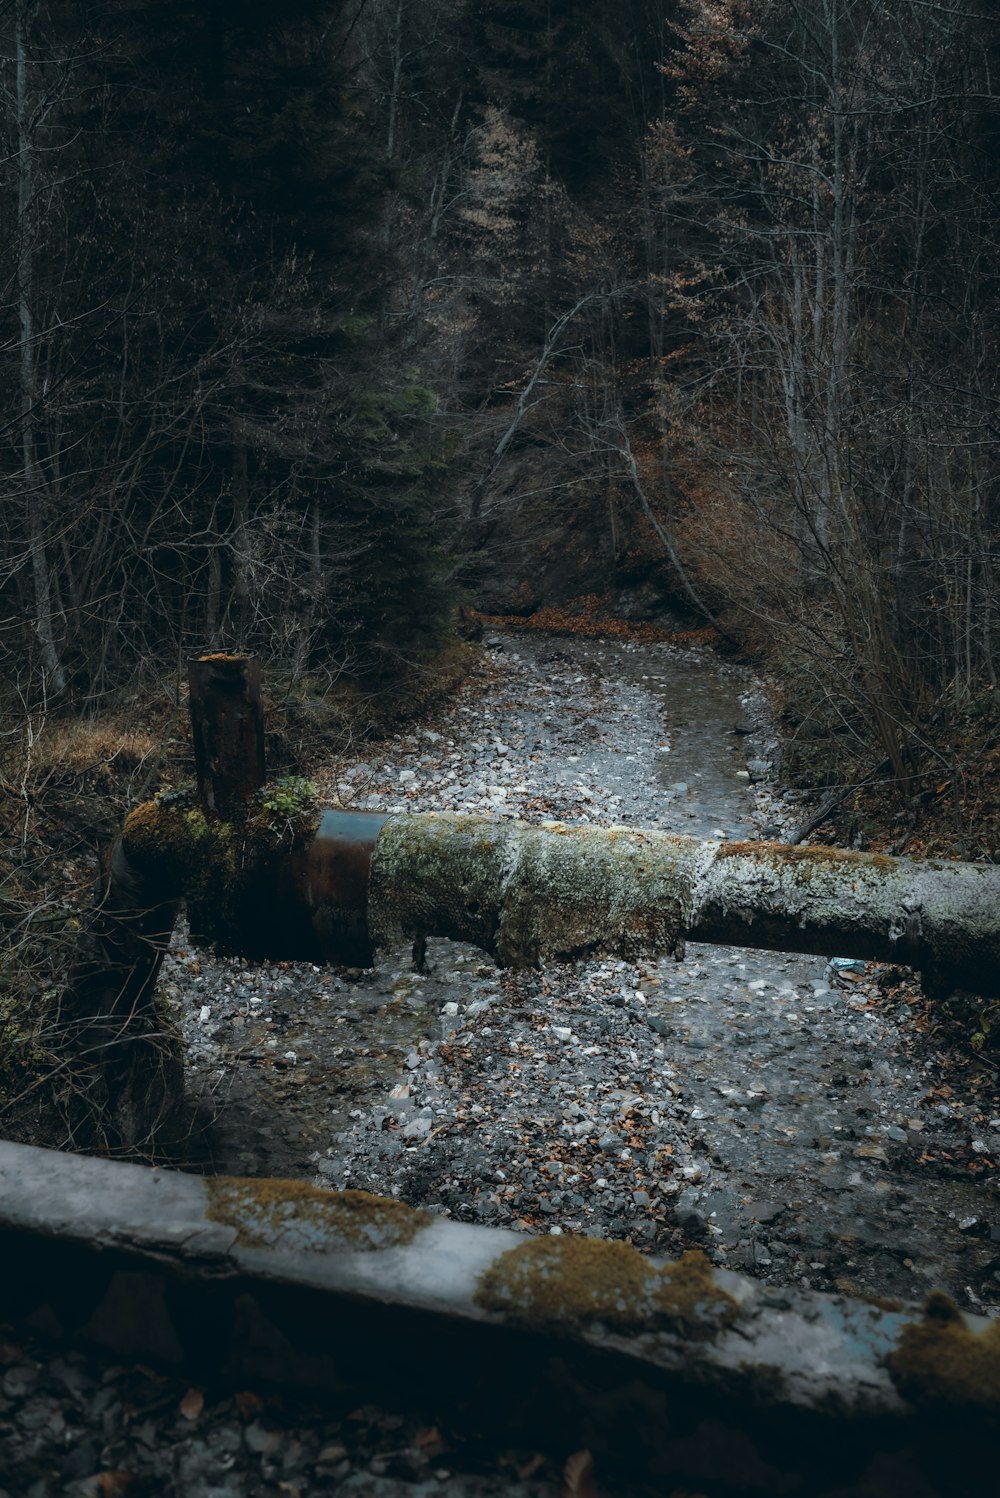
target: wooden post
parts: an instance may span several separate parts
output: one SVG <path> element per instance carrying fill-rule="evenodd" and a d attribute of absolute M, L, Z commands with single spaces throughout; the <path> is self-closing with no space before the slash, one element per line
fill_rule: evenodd
<path fill-rule="evenodd" d="M 199 799 L 206 809 L 224 817 L 265 782 L 264 736 L 260 662 L 256 656 L 212 652 L 189 660 L 190 708 Z"/>

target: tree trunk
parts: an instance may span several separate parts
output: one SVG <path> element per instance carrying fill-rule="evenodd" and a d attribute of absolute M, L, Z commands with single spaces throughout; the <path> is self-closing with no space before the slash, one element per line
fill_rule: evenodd
<path fill-rule="evenodd" d="M 28 544 L 31 563 L 35 621 L 42 661 L 52 691 L 59 696 L 66 688 L 66 679 L 55 636 L 55 612 L 51 572 L 46 547 L 45 522 L 45 492 L 36 456 L 37 348 L 34 315 L 34 145 L 27 48 L 28 3 L 18 0 L 14 13 L 16 65 L 16 108 L 18 188 L 17 211 L 17 294 L 19 319 L 20 427 L 24 489 L 28 528 Z"/>
<path fill-rule="evenodd" d="M 183 1072 L 179 1039 L 172 1021 L 156 1002 L 155 983 L 177 914 L 177 895 L 159 876 L 135 873 L 119 845 L 112 855 L 100 895 L 81 937 L 77 961 L 60 1004 L 58 1036 L 70 1077 L 71 1124 L 75 1146 L 148 1153 L 175 1140 L 183 1094 Z"/>

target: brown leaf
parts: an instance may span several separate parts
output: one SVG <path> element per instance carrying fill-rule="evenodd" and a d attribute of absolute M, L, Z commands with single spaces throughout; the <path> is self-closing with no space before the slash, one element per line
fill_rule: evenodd
<path fill-rule="evenodd" d="M 82 1492 L 88 1498 L 121 1498 L 132 1484 L 134 1480 L 133 1475 L 125 1469 L 115 1469 L 98 1473 L 85 1480 L 81 1487 Z"/>
<path fill-rule="evenodd" d="M 589 1450 L 584 1449 L 572 1454 L 568 1457 L 564 1466 L 563 1476 L 565 1485 L 562 1498 L 599 1498 L 593 1458 Z"/>
<path fill-rule="evenodd" d="M 544 1465 L 545 1459 L 544 1455 L 540 1453 L 536 1453 L 525 1463 L 517 1467 L 518 1476 L 521 1481 L 525 1481 L 531 1478 Z"/>
<path fill-rule="evenodd" d="M 411 1443 L 414 1447 L 430 1456 L 439 1454 L 448 1449 L 447 1444 L 436 1426 L 432 1426 L 421 1430 L 416 1433 Z"/>
<path fill-rule="evenodd" d="M 252 1391 L 239 1391 L 234 1395 L 234 1399 L 241 1416 L 245 1419 L 250 1419 L 260 1413 L 264 1407 L 264 1402 L 259 1395 Z"/>
<path fill-rule="evenodd" d="M 190 1388 L 180 1401 L 179 1411 L 187 1420 L 196 1421 L 203 1411 L 205 1402 L 203 1392 L 196 1388 Z"/>

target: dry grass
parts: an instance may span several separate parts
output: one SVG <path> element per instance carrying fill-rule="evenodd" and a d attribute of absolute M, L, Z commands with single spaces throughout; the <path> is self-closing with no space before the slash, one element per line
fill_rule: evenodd
<path fill-rule="evenodd" d="M 114 769 L 115 774 L 130 773 L 142 767 L 162 749 L 162 737 L 136 725 L 112 719 L 89 723 L 80 722 L 58 723 L 45 727 L 35 745 L 32 758 L 35 774 L 41 776 L 71 776 L 79 778 Z"/>

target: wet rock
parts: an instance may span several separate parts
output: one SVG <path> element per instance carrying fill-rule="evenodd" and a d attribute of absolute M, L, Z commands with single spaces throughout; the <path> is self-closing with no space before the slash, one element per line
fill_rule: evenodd
<path fill-rule="evenodd" d="M 3 1392 L 9 1399 L 20 1400 L 31 1394 L 38 1384 L 40 1373 L 39 1366 L 30 1364 L 17 1364 L 7 1370 L 2 1381 Z"/>
<path fill-rule="evenodd" d="M 674 1205 L 673 1219 L 676 1224 L 687 1236 L 701 1238 L 708 1234 L 708 1219 L 702 1208 L 700 1194 L 690 1190 L 681 1192 Z"/>
<path fill-rule="evenodd" d="M 783 1214 L 785 1208 L 782 1204 L 772 1201 L 763 1200 L 747 1202 L 744 1210 L 747 1216 L 761 1224 L 769 1224 L 773 1222 Z"/>

